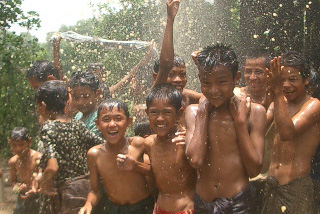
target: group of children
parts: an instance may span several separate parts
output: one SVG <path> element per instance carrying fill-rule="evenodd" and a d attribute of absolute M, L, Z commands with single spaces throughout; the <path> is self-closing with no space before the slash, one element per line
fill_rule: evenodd
<path fill-rule="evenodd" d="M 61 75 L 55 67 L 44 61 L 35 63 L 28 73 L 29 82 L 36 90 L 36 100 L 41 126 L 38 152 L 30 149 L 32 139 L 25 128 L 19 127 L 12 130 L 9 140 L 11 149 L 16 155 L 10 159 L 11 177 L 13 185 L 19 193 L 16 213 L 73 213 L 86 214 L 97 213 L 120 214 L 195 214 L 258 213 L 268 214 L 287 213 L 317 213 L 314 197 L 313 181 L 310 176 L 311 162 L 319 144 L 320 102 L 315 94 L 316 89 L 312 87 L 317 80 L 313 70 L 299 53 L 290 52 L 270 60 L 264 55 L 248 56 L 244 70 L 244 78 L 248 86 L 241 88 L 235 87 L 241 76 L 236 55 L 230 46 L 216 44 L 195 52 L 191 55 L 198 68 L 202 94 L 185 88 L 187 80 L 185 63 L 182 58 L 174 54 L 173 37 L 173 26 L 175 17 L 179 9 L 180 0 L 167 0 L 167 24 L 160 57 L 154 67 L 154 84 L 146 98 L 146 114 L 149 122 L 144 121 L 136 131 L 137 137 L 127 137 L 126 132 L 133 122 L 126 104 L 118 99 L 107 99 L 101 102 L 102 92 L 100 78 L 92 72 L 75 72 L 68 82 L 61 81 Z M 259 201 L 259 209 L 252 204 L 259 195 L 253 191 L 254 178 L 261 178 L 264 172 L 263 202 Z M 270 139 L 266 141 L 267 132 L 274 132 Z"/>

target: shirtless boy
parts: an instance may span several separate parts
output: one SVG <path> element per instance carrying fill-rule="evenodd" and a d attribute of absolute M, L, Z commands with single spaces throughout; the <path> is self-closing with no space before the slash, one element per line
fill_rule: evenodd
<path fill-rule="evenodd" d="M 144 139 L 140 137 L 128 138 L 125 137 L 126 129 L 132 124 L 132 118 L 130 118 L 127 106 L 122 102 L 116 99 L 110 99 L 101 103 L 98 109 L 98 118 L 96 123 L 106 142 L 90 149 L 88 153 L 88 164 L 90 172 L 91 191 L 88 195 L 87 201 L 84 207 L 80 210 L 79 214 L 88 214 L 92 213 L 92 208 L 96 205 L 99 200 L 101 195 L 100 188 L 100 177 L 102 179 L 106 192 L 110 199 L 107 203 L 105 213 L 112 214 L 124 213 L 129 214 L 151 214 L 153 210 L 154 201 L 150 194 L 145 176 L 143 175 L 144 171 L 127 170 L 123 170 L 117 161 L 117 157 L 130 156 L 132 161 L 142 161 L 143 152 L 139 152 L 144 149 Z"/>
<path fill-rule="evenodd" d="M 180 0 L 167 0 L 167 23 L 161 50 L 160 59 L 155 62 L 154 68 L 154 72 L 153 77 L 155 81 L 154 86 L 159 84 L 168 83 L 173 85 L 182 93 L 184 105 L 187 106 L 190 104 L 198 103 L 202 93 L 198 93 L 189 89 L 185 89 L 187 81 L 187 77 L 185 63 L 183 59 L 180 56 L 174 55 L 173 34 L 173 26 L 175 17 L 179 9 Z"/>
<path fill-rule="evenodd" d="M 273 155 L 269 170 L 270 177 L 267 178 L 263 209 L 262 213 L 290 213 L 314 213 L 312 180 L 309 175 L 311 166 L 311 161 L 319 144 L 320 133 L 319 132 L 320 125 L 319 121 L 320 117 L 320 100 L 311 97 L 306 90 L 310 80 L 310 69 L 305 60 L 299 53 L 293 52 L 289 52 L 280 57 L 274 58 L 271 62 L 270 83 L 274 102 L 269 108 L 267 117 L 268 122 L 274 120 L 276 128 L 276 133 L 273 146 Z"/>
<path fill-rule="evenodd" d="M 11 158 L 9 162 L 10 168 L 10 176 L 13 188 L 19 191 L 18 202 L 17 207 L 14 212 L 16 214 L 24 213 L 37 214 L 39 210 L 39 205 L 36 200 L 38 198 L 38 194 L 29 195 L 29 196 L 24 194 L 32 188 L 32 184 L 34 179 L 34 173 L 39 173 L 39 168 L 37 163 L 41 157 L 41 153 L 37 152 L 30 148 L 32 141 L 32 137 L 30 137 L 27 129 L 23 127 L 15 127 L 11 132 L 9 140 L 11 149 L 15 155 Z"/>
<path fill-rule="evenodd" d="M 196 171 L 189 164 L 185 154 L 185 131 L 177 129 L 177 120 L 182 111 L 181 107 L 182 95 L 176 88 L 168 84 L 163 84 L 154 87 L 147 97 L 146 100 L 147 109 L 146 111 L 150 121 L 150 125 L 155 134 L 148 137 L 146 139 L 145 145 L 149 155 L 153 172 L 155 176 L 156 184 L 159 190 L 158 198 L 154 210 L 154 214 L 172 214 L 176 213 L 183 214 L 189 214 L 194 213 L 194 199 L 196 180 Z"/>
<path fill-rule="evenodd" d="M 251 51 L 250 55 L 247 56 L 244 68 L 244 73 L 243 73 L 246 84 L 246 87 L 239 88 L 235 88 L 234 92 L 237 96 L 244 97 L 242 96 L 250 97 L 251 102 L 257 103 L 263 105 L 267 110 L 272 101 L 271 96 L 268 90 L 267 79 L 267 68 L 270 68 L 269 57 L 264 52 L 260 51 Z"/>
<path fill-rule="evenodd" d="M 187 134 L 186 139 L 187 146 L 186 153 L 189 159 L 191 165 L 199 170 L 199 177 L 197 184 L 195 198 L 195 213 L 246 213 L 250 212 L 250 200 L 249 177 L 254 177 L 260 173 L 263 158 L 264 140 L 266 117 L 266 111 L 261 105 L 253 103 L 248 99 L 239 100 L 233 93 L 237 78 L 239 78 L 237 58 L 233 50 L 228 46 L 217 44 L 205 48 L 193 58 L 198 67 L 203 96 L 198 105 L 191 105 L 187 108 L 186 113 Z"/>

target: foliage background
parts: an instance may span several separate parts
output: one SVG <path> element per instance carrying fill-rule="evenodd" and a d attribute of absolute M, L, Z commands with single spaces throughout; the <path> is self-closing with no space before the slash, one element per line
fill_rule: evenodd
<path fill-rule="evenodd" d="M 270 55 L 275 56 L 289 50 L 296 50 L 304 53 L 318 70 L 320 66 L 320 0 L 290 0 L 286 1 L 266 0 L 215 0 L 210 3 L 204 0 L 185 1 L 181 2 L 180 9 L 175 22 L 174 36 L 175 52 L 185 58 L 188 74 L 188 83 L 186 87 L 199 91 L 199 85 L 196 68 L 192 63 L 190 55 L 192 51 L 197 50 L 212 43 L 220 42 L 232 44 L 238 55 L 241 66 L 247 53 L 250 48 L 266 49 Z M 34 105 L 33 93 L 26 81 L 24 72 L 36 59 L 47 58 L 53 62 L 51 37 L 55 32 L 48 33 L 46 43 L 40 44 L 27 33 L 20 36 L 7 31 L 11 24 L 17 22 L 28 29 L 39 26 L 39 19 L 36 12 L 24 12 L 20 10 L 21 0 L 9 0 L 0 2 L 1 10 L 5 13 L 0 13 L 1 23 L 1 61 L 0 133 L 0 147 L 4 152 L 8 151 L 7 139 L 9 131 L 15 126 L 25 126 L 31 129 L 35 137 L 37 126 Z M 61 26 L 59 32 L 72 31 L 85 35 L 114 40 L 132 40 L 149 41 L 154 40 L 159 52 L 166 22 L 166 6 L 165 1 L 149 0 L 119 0 L 119 7 L 114 8 L 108 3 L 99 5 L 96 17 L 86 20 L 79 20 L 75 26 Z M 146 52 L 137 50 L 125 51 L 120 48 L 109 51 L 99 44 L 83 44 L 62 40 L 61 45 L 61 57 L 63 72 L 69 76 L 74 70 L 85 70 L 89 62 L 102 62 L 105 68 L 107 81 L 110 86 L 115 84 L 129 71 L 135 66 Z M 138 103 L 142 103 L 145 95 L 152 82 L 151 73 L 152 75 L 154 57 L 149 64 L 140 69 L 137 77 L 139 93 L 133 93 L 129 83 L 119 96 L 129 102 L 133 97 L 137 97 Z"/>

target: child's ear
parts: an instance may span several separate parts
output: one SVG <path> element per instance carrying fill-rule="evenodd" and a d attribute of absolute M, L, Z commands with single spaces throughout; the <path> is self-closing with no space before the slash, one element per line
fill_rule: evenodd
<path fill-rule="evenodd" d="M 157 73 L 153 73 L 152 78 L 153 76 L 153 78 L 154 83 L 157 77 Z"/>
<path fill-rule="evenodd" d="M 133 122 L 133 118 L 131 117 L 129 117 L 128 120 L 128 127 L 130 127 L 131 126 Z"/>
<path fill-rule="evenodd" d="M 57 80 L 57 78 L 52 75 L 48 75 L 47 81 L 48 79 L 48 81 L 51 80 Z"/>
<path fill-rule="evenodd" d="M 198 57 L 200 53 L 200 51 L 194 51 L 191 55 L 193 60 L 196 66 L 197 64 L 198 66 Z"/>
<path fill-rule="evenodd" d="M 97 129 L 100 130 L 99 127 L 99 122 L 97 118 L 95 121 L 95 122 Z"/>
<path fill-rule="evenodd" d="M 241 73 L 242 72 L 238 71 L 235 77 L 235 81 L 237 85 L 240 83 L 241 77 Z"/>
<path fill-rule="evenodd" d="M 98 97 L 100 99 L 101 98 L 102 90 L 100 89 L 99 88 L 96 92 L 96 97 Z"/>
<path fill-rule="evenodd" d="M 182 116 L 184 111 L 184 107 L 181 107 L 177 112 L 178 117 L 181 117 Z"/>
<path fill-rule="evenodd" d="M 304 83 L 306 87 L 310 82 L 310 77 L 306 77 L 308 78 L 305 78 Z"/>

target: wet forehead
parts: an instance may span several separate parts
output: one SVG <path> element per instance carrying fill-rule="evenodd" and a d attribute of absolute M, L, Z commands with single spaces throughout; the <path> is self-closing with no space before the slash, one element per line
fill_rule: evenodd
<path fill-rule="evenodd" d="M 266 67 L 266 59 L 262 57 L 258 58 L 246 59 L 245 69 L 246 67 L 246 69 L 259 68 L 265 69 Z"/>
<path fill-rule="evenodd" d="M 150 104 L 149 109 L 156 109 L 158 110 L 172 108 L 176 108 L 170 103 L 168 98 L 164 98 L 162 99 L 154 99 Z"/>
<path fill-rule="evenodd" d="M 295 67 L 288 66 L 288 67 L 286 66 L 284 67 L 283 67 L 282 71 L 282 75 L 285 76 L 291 76 L 295 75 L 296 77 L 296 75 L 301 76 L 301 70 L 299 68 Z"/>
<path fill-rule="evenodd" d="M 118 106 L 113 106 L 112 109 L 108 106 L 105 106 L 100 112 L 100 117 L 107 116 L 121 116 L 126 117 L 125 113 L 123 108 L 120 108 L 119 110 Z"/>
<path fill-rule="evenodd" d="M 174 66 L 170 71 L 171 72 L 186 72 L 186 68 L 184 64 L 182 64 L 178 66 Z"/>
<path fill-rule="evenodd" d="M 230 77 L 233 78 L 233 76 L 232 72 L 230 68 L 226 66 L 215 66 L 210 69 L 204 69 L 203 66 L 201 66 L 199 74 L 200 78 L 204 78 L 208 79 L 208 78 L 212 79 L 230 78 Z"/>

